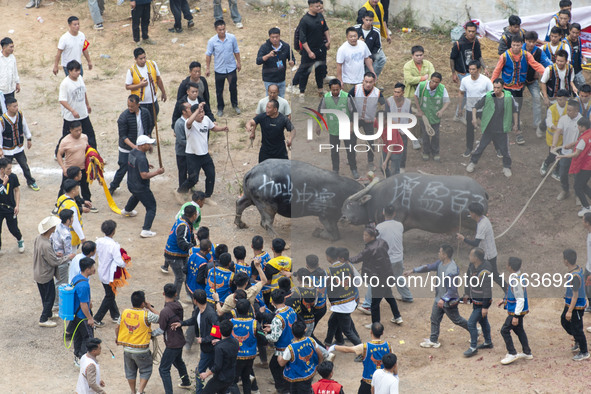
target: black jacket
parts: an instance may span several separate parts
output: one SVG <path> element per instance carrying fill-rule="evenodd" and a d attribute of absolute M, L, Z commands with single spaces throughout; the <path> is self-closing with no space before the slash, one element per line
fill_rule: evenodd
<path fill-rule="evenodd" d="M 181 326 L 194 326 L 195 330 L 196 336 L 201 338 L 200 348 L 203 353 L 211 353 L 215 350 L 212 342 L 215 338 L 211 336 L 211 332 L 212 326 L 218 324 L 218 317 L 213 307 L 208 304 L 200 317 L 201 333 L 197 321 L 197 317 L 199 313 L 199 308 L 195 306 L 191 318 L 182 322 Z"/>
<path fill-rule="evenodd" d="M 259 49 L 256 59 L 256 65 L 263 65 L 262 70 L 262 78 L 264 82 L 285 82 L 286 71 L 287 67 L 290 67 L 288 63 L 290 59 L 295 62 L 295 58 L 293 52 L 290 47 L 289 44 L 281 40 L 281 46 L 276 56 L 268 58 L 265 62 L 262 58 L 274 49 L 269 39 L 259 48 Z M 277 64 L 280 60 L 282 62 L 282 66 L 280 69 Z"/>
<path fill-rule="evenodd" d="M 353 264 L 363 262 L 362 267 L 362 272 L 367 274 L 369 276 L 373 275 L 381 279 L 385 278 L 393 275 L 392 266 L 388 253 L 389 247 L 386 241 L 380 238 L 376 238 L 376 239 L 366 244 L 365 249 L 356 256 L 352 257 L 349 261 Z"/>
<path fill-rule="evenodd" d="M 176 122 L 182 115 L 182 104 L 189 101 L 186 94 L 179 99 L 178 99 L 175 105 L 174 111 L 173 111 L 171 128 L 174 130 Z M 199 104 L 200 103 L 205 101 L 204 112 L 205 110 L 205 115 L 209 117 L 215 123 L 215 118 L 210 108 L 208 103 L 200 97 L 198 97 Z"/>
<path fill-rule="evenodd" d="M 372 60 L 376 54 L 381 48 L 381 38 L 379 29 L 372 26 L 372 28 L 368 34 L 364 39 L 365 44 L 366 44 L 372 55 Z M 360 39 L 364 37 L 363 33 L 362 24 L 359 24 L 354 26 L 357 32 Z"/>
<path fill-rule="evenodd" d="M 199 100 L 204 102 L 210 107 L 210 98 L 207 80 L 202 75 L 199 80 L 203 83 L 204 89 L 203 94 L 199 94 Z M 187 86 L 190 81 L 190 76 L 187 76 L 180 84 L 177 93 L 177 100 L 181 99 L 185 94 L 186 96 Z"/>
<path fill-rule="evenodd" d="M 236 362 L 239 349 L 239 344 L 237 340 L 231 336 L 221 340 L 215 347 L 214 362 L 210 369 L 214 374 L 214 378 L 221 382 L 230 383 L 234 383 L 236 368 Z"/>
<path fill-rule="evenodd" d="M 131 151 L 133 148 L 125 143 L 124 141 L 127 137 L 134 145 L 138 137 L 137 132 L 137 124 L 136 115 L 128 110 L 124 110 L 121 114 L 118 119 L 119 147 L 126 150 Z M 152 117 L 147 109 L 140 107 L 140 115 L 145 136 L 146 135 L 151 136 L 154 125 Z"/>

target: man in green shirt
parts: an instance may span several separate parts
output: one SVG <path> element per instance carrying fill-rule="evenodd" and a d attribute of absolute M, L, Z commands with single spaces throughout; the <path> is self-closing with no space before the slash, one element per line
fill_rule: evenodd
<path fill-rule="evenodd" d="M 441 84 L 442 76 L 439 72 L 433 72 L 429 81 L 426 80 L 419 83 L 415 91 L 415 104 L 418 109 L 416 113 L 419 118 L 424 117 L 418 121 L 421 125 L 423 140 L 423 160 L 428 161 L 431 154 L 436 162 L 440 162 L 439 145 L 439 141 L 441 117 L 443 113 L 450 104 L 449 96 L 445 86 Z M 430 128 L 432 132 L 427 131 Z"/>
<path fill-rule="evenodd" d="M 354 101 L 349 94 L 341 89 L 341 82 L 335 78 L 329 82 L 330 91 L 324 94 L 318 108 L 319 113 L 323 109 L 329 109 L 338 110 L 347 114 L 350 120 L 353 119 L 351 115 L 355 110 L 355 106 Z M 333 171 L 338 175 L 339 169 L 339 151 L 340 147 L 339 132 L 339 123 L 337 117 L 332 114 L 323 114 L 327 123 L 329 136 L 329 143 L 331 146 L 331 158 Z M 347 158 L 352 175 L 354 179 L 359 178 L 356 161 L 355 152 L 353 148 L 356 143 L 355 133 L 351 133 L 351 140 L 344 140 L 345 149 L 347 152 Z M 316 131 L 319 136 L 320 129 L 318 126 Z M 350 131 L 354 127 L 351 125 Z"/>

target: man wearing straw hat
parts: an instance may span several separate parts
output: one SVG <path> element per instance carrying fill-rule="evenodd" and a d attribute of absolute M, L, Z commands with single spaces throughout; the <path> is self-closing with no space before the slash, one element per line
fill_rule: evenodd
<path fill-rule="evenodd" d="M 59 218 L 55 216 L 48 216 L 39 223 L 38 228 L 39 234 L 34 241 L 33 260 L 33 269 L 34 279 L 37 283 L 43 306 L 43 310 L 39 322 L 39 326 L 44 327 L 55 327 L 57 324 L 49 319 L 53 317 L 52 308 L 56 295 L 54 284 L 54 277 L 58 266 L 75 257 L 75 253 L 65 256 L 59 255 L 55 253 L 50 241 L 50 237 L 60 222 Z"/>

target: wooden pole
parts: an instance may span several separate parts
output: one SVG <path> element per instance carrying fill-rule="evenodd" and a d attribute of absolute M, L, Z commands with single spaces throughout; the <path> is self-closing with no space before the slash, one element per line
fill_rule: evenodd
<path fill-rule="evenodd" d="M 157 115 L 155 105 L 155 89 L 154 82 L 148 69 L 148 74 L 149 84 L 151 92 L 152 106 L 153 118 L 156 135 L 157 150 L 159 165 L 160 168 L 163 168 L 161 153 L 159 138 L 158 128 L 157 121 Z"/>

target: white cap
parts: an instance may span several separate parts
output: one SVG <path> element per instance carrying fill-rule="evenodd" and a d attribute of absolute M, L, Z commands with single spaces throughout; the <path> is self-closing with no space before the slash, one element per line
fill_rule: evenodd
<path fill-rule="evenodd" d="M 39 234 L 43 234 L 50 230 L 52 228 L 56 226 L 61 222 L 59 218 L 56 216 L 49 216 L 44 219 L 40 222 L 38 226 L 38 230 Z"/>
<path fill-rule="evenodd" d="M 137 138 L 136 145 L 139 146 L 146 144 L 153 144 L 155 141 L 156 140 L 149 137 L 146 135 L 142 135 Z"/>

